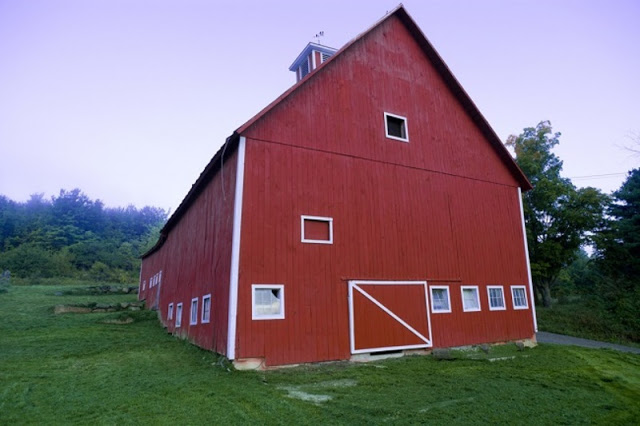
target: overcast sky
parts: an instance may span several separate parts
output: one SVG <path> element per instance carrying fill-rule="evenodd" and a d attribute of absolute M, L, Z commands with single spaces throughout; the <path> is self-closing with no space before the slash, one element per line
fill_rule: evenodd
<path fill-rule="evenodd" d="M 57 194 L 60 189 L 81 188 L 89 197 L 101 199 L 107 206 L 151 205 L 174 210 L 225 138 L 293 84 L 296 76 L 287 68 L 316 33 L 324 31 L 322 43 L 338 49 L 399 4 L 390 0 L 345 1 L 83 0 L 0 0 L 0 193 L 23 202 L 33 193 Z M 640 158 L 625 150 L 640 133 L 640 1 L 473 0 L 407 0 L 403 3 L 502 140 L 546 119 L 562 134 L 556 153 L 564 162 L 565 177 L 614 175 L 574 179 L 576 186 L 596 186 L 607 192 L 618 189 L 627 171 L 640 165 Z"/>

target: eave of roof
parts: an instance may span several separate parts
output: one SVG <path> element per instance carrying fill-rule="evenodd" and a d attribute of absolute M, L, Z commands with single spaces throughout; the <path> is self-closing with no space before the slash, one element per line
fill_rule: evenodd
<path fill-rule="evenodd" d="M 216 153 L 201 173 L 179 205 L 160 231 L 160 236 L 155 245 L 141 256 L 142 260 L 147 257 L 159 249 L 165 242 L 171 229 L 178 223 L 180 219 L 197 198 L 211 180 L 221 168 L 224 161 L 234 152 L 238 145 L 239 135 L 235 132 L 228 137 L 222 147 Z"/>
<path fill-rule="evenodd" d="M 207 165 L 178 207 L 161 230 L 158 242 L 149 250 L 140 257 L 144 259 L 159 249 L 167 238 L 169 232 L 173 228 L 220 168 L 224 156 L 230 155 L 237 147 L 238 137 L 270 111 L 311 79 L 317 76 L 349 47 L 360 40 L 386 20 L 396 15 L 412 35 L 441 76 L 449 88 L 504 162 L 524 192 L 533 188 L 531 184 L 500 139 L 484 117 L 430 42 L 407 12 L 402 3 L 365 31 L 357 36 L 341 48 L 326 61 L 286 91 L 240 127 L 229 137 Z"/>

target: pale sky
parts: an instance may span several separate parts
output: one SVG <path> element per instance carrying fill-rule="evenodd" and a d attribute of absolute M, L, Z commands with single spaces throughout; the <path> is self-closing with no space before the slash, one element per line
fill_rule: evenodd
<path fill-rule="evenodd" d="M 18 201 L 26 201 L 32 193 L 57 194 L 60 189 L 80 188 L 93 199 L 101 199 L 107 206 L 150 205 L 174 210 L 225 138 L 293 84 L 296 76 L 287 68 L 317 32 L 325 31 L 320 43 L 339 48 L 398 5 L 397 0 L 338 1 L 92 0 L 0 0 L 0 193 Z M 595 186 L 607 192 L 618 189 L 629 169 L 640 166 L 640 158 L 623 149 L 640 137 L 640 1 L 504 0 L 407 0 L 402 2 L 502 140 L 547 118 L 562 135 L 556 153 L 564 162 L 564 176 L 573 177 L 614 174 L 606 177 L 574 179 L 576 186 Z"/>

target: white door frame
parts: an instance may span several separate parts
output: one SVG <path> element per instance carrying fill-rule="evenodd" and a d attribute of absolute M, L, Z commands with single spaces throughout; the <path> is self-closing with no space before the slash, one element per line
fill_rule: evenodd
<path fill-rule="evenodd" d="M 431 335 L 432 335 L 428 297 L 428 287 L 426 281 L 381 281 L 359 280 L 349 280 L 348 285 L 350 348 L 352 354 L 366 353 L 395 350 L 412 349 L 424 348 L 433 346 Z M 425 342 L 424 344 L 372 348 L 355 349 L 354 311 L 353 296 L 354 289 L 370 301 L 416 336 Z M 361 288 L 358 284 L 367 285 L 420 285 L 424 286 L 425 298 L 425 306 L 426 318 L 428 329 L 428 336 L 424 336 L 412 327 L 381 303 Z"/>

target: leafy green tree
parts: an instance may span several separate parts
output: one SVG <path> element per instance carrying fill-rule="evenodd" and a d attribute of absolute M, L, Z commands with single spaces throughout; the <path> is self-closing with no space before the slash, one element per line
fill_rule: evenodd
<path fill-rule="evenodd" d="M 588 241 L 589 236 L 601 223 L 604 207 L 607 197 L 598 190 L 590 187 L 577 189 L 570 180 L 561 176 L 562 162 L 551 150 L 559 143 L 560 133 L 553 133 L 551 125 L 548 121 L 542 121 L 534 128 L 525 128 L 519 136 L 510 136 L 506 144 L 514 149 L 517 163 L 532 183 L 533 189 L 523 194 L 523 202 L 533 282 L 537 298 L 546 307 L 551 306 L 551 293 L 563 268 L 570 264 L 575 258 L 580 247 Z"/>
<path fill-rule="evenodd" d="M 17 203 L 0 194 L 0 268 L 9 269 L 16 277 L 27 278 L 66 276 L 85 277 L 122 282 L 137 280 L 140 264 L 139 255 L 157 240 L 158 231 L 167 218 L 165 210 L 153 207 L 138 209 L 131 205 L 125 208 L 105 208 L 99 200 L 92 200 L 78 189 L 68 191 L 64 190 L 49 200 L 45 199 L 43 194 L 33 194 L 26 203 Z"/>
<path fill-rule="evenodd" d="M 613 277 L 621 277 L 636 285 L 640 279 L 640 168 L 630 171 L 624 183 L 613 195 L 614 199 L 607 210 L 608 215 L 607 226 L 601 231 L 596 240 L 601 265 L 605 273 Z"/>
<path fill-rule="evenodd" d="M 606 226 L 597 234 L 595 239 L 597 251 L 597 264 L 602 275 L 597 287 L 597 291 L 607 312 L 616 318 L 629 338 L 636 341 L 640 340 L 640 267 L 640 168 L 630 171 L 625 181 L 619 189 L 613 193 L 614 200 L 607 209 L 607 215 Z"/>

